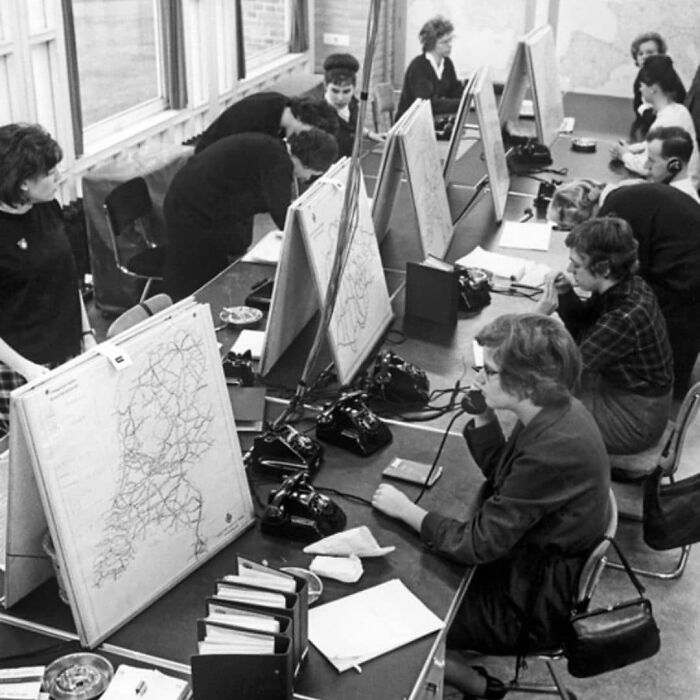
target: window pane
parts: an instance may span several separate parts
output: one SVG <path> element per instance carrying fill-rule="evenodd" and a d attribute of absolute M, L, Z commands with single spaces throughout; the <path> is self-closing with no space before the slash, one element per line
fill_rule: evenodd
<path fill-rule="evenodd" d="M 246 75 L 256 72 L 268 62 L 282 53 L 288 53 L 286 13 L 287 0 L 242 0 L 242 15 L 246 68 Z"/>
<path fill-rule="evenodd" d="M 49 28 L 48 17 L 47 13 L 46 0 L 26 0 L 27 10 L 29 21 L 29 28 L 30 34 L 35 34 L 43 31 Z"/>
<path fill-rule="evenodd" d="M 10 89 L 10 78 L 8 68 L 8 57 L 0 57 L 0 124 L 4 124 L 12 122 L 12 103 Z"/>
<path fill-rule="evenodd" d="M 156 19 L 153 0 L 73 0 L 73 7 L 84 127 L 160 96 L 158 49 L 156 38 Z"/>
<path fill-rule="evenodd" d="M 31 59 L 35 92 L 35 102 L 37 121 L 45 127 L 50 132 L 55 134 L 57 129 L 56 121 L 55 98 L 52 87 L 57 84 L 52 73 L 52 66 L 50 48 L 46 42 L 31 47 Z"/>

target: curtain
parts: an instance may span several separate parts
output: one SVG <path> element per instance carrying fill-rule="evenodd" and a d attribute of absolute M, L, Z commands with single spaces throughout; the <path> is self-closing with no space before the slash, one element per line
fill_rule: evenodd
<path fill-rule="evenodd" d="M 75 157 L 80 157 L 84 153 L 83 132 L 82 111 L 76 42 L 72 4 L 72 0 L 62 0 L 61 4 L 65 37 L 69 98 Z"/>
<path fill-rule="evenodd" d="M 162 33 L 164 52 L 163 58 L 166 96 L 170 109 L 184 109 L 187 105 L 187 96 L 183 13 L 181 0 L 161 0 Z"/>
<path fill-rule="evenodd" d="M 307 0 L 291 0 L 291 17 L 290 52 L 295 53 L 300 53 L 308 50 L 309 46 L 308 27 L 308 9 Z"/>
<path fill-rule="evenodd" d="M 235 18 L 236 22 L 236 55 L 238 79 L 241 80 L 246 77 L 246 70 L 245 51 L 244 38 L 243 15 L 242 0 L 236 0 L 236 14 Z"/>

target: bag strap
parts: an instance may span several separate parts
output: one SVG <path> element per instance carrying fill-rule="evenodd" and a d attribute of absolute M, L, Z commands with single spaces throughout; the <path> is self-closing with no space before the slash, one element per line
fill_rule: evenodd
<path fill-rule="evenodd" d="M 615 550 L 625 570 L 633 584 L 641 596 L 645 594 L 645 589 L 632 569 L 629 564 L 620 547 L 617 543 L 614 538 L 607 535 L 602 537 L 610 542 Z"/>

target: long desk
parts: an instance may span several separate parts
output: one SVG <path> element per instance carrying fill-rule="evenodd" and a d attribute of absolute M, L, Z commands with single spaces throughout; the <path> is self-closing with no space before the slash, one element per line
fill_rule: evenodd
<path fill-rule="evenodd" d="M 262 535 L 256 525 L 105 641 L 100 651 L 140 663 L 150 663 L 179 674 L 187 674 L 190 655 L 196 651 L 196 619 L 204 614 L 204 599 L 212 592 L 216 578 L 232 571 L 236 554 L 278 565 L 308 566 L 310 557 L 288 541 Z M 472 362 L 471 340 L 479 327 L 501 313 L 532 310 L 534 301 L 522 297 L 493 294 L 491 305 L 474 317 L 461 317 L 453 329 L 405 319 L 401 289 L 406 260 L 423 257 L 405 241 L 416 241 L 416 224 L 407 213 L 405 182 L 400 190 L 396 208 L 399 216 L 381 247 L 396 316 L 393 327 L 407 338 L 395 351 L 427 371 L 433 388 L 448 388 L 458 380 L 469 383 L 468 369 Z M 422 548 L 417 537 L 404 526 L 360 503 L 335 497 L 348 516 L 348 527 L 367 523 L 382 545 L 394 545 L 397 550 L 385 558 L 364 561 L 365 573 L 354 587 L 326 579 L 322 603 L 397 577 L 448 625 L 467 585 L 471 570 L 448 562 Z M 341 675 L 312 647 L 295 687 L 296 697 L 341 700 L 382 697 L 416 699 L 442 696 L 443 630 L 365 664 L 361 675 L 352 670 Z M 391 422 L 394 442 L 368 458 L 359 458 L 333 447 L 327 447 L 325 463 L 314 480 L 317 487 L 329 486 L 368 499 L 381 481 L 381 470 L 395 455 L 431 462 L 441 437 L 442 429 Z M 29 652 L 54 637 L 70 639 L 76 636 L 69 609 L 58 601 L 55 581 L 49 581 L 0 617 L 12 626 L 0 625 L 0 648 Z M 457 430 L 448 435 L 441 461 L 445 468 L 443 477 L 425 494 L 422 505 L 460 518 L 482 480 Z M 255 281 L 271 275 L 271 268 L 237 262 L 196 294 L 198 300 L 210 303 L 216 324 L 221 306 L 240 304 Z M 496 245 L 498 226 L 486 191 L 475 200 L 467 216 L 458 226 L 446 258 L 453 261 L 478 245 L 493 249 Z M 607 148 L 593 155 L 571 153 L 568 139 L 560 138 L 553 147 L 554 167 L 566 165 L 578 175 L 608 180 L 620 177 L 607 165 Z M 313 335 L 313 320 L 266 379 L 276 386 L 293 390 Z M 536 192 L 538 182 L 528 177 L 514 178 L 505 218 L 518 220 Z M 567 264 L 562 232 L 554 232 L 548 253 L 512 252 L 561 267 Z M 264 502 L 270 484 L 251 474 L 252 487 Z M 224 353 L 237 334 L 226 327 L 218 335 Z M 471 198 L 469 184 L 455 188 L 454 197 Z M 267 407 L 273 414 L 281 408 L 271 401 Z M 405 485 L 406 492 L 414 496 L 418 489 Z M 464 182 L 471 182 L 468 163 Z M 374 189 L 370 175 L 367 190 Z"/>

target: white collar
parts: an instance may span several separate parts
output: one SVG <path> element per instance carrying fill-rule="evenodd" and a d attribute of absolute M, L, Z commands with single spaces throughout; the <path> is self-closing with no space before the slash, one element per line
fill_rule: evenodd
<path fill-rule="evenodd" d="M 432 52 L 425 52 L 425 56 L 432 66 L 439 80 L 443 77 L 442 76 L 445 64 L 445 58 L 438 64 L 437 60 Z"/>

